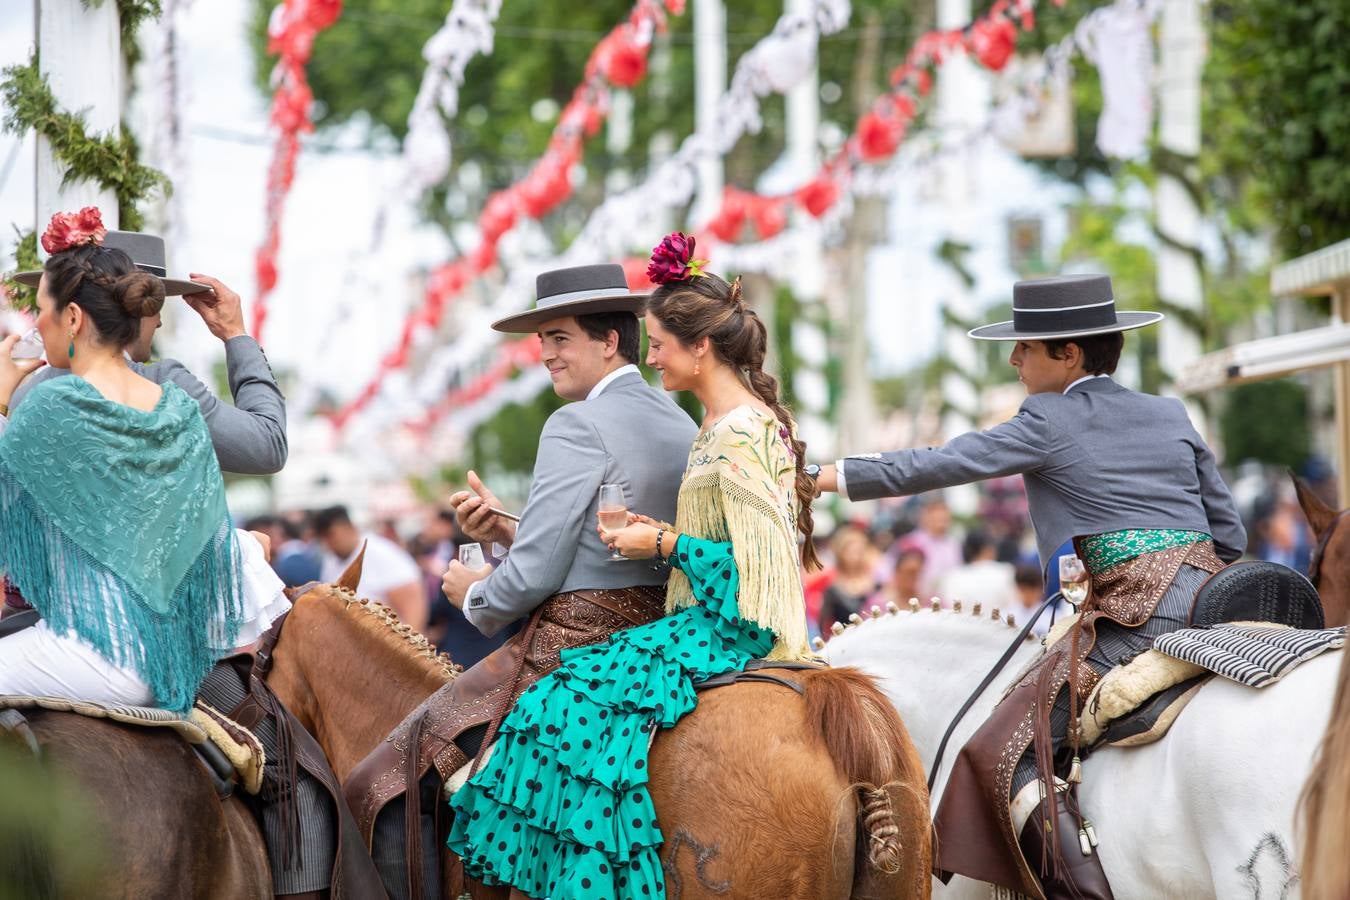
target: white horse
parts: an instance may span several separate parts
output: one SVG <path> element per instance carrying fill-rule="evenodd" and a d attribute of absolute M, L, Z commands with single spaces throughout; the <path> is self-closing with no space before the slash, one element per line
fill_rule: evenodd
<path fill-rule="evenodd" d="M 1278 683 L 1258 691 L 1215 677 L 1195 695 L 1162 741 L 1136 748 L 1105 748 L 1085 760 L 1079 798 L 1096 829 L 1102 862 L 1117 900 L 1172 898 L 1280 900 L 1297 897 L 1295 806 L 1328 719 L 1341 655 L 1335 650 L 1304 663 Z M 940 741 L 953 716 L 1017 635 L 1017 628 L 994 612 L 923 609 L 912 603 L 909 610 L 895 610 L 857 622 L 829 640 L 824 652 L 832 665 L 854 665 L 877 677 L 899 712 L 929 772 Z M 969 711 L 949 742 L 932 799 L 935 810 L 955 755 L 992 710 L 1008 685 L 1043 648 L 1038 640 L 1027 639 L 1000 676 Z M 934 897 L 990 897 L 990 885 L 957 877 L 946 887 L 934 880 Z"/>

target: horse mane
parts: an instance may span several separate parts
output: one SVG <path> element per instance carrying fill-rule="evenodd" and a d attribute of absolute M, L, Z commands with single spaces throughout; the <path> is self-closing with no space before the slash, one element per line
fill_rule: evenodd
<path fill-rule="evenodd" d="M 386 605 L 357 596 L 355 592 L 343 585 L 321 585 L 328 592 L 324 595 L 342 602 L 344 611 L 363 620 L 373 620 L 372 624 L 382 626 L 383 632 L 397 641 L 397 646 L 431 668 L 448 681 L 455 678 L 464 671 L 463 667 L 453 662 L 449 654 L 438 651 L 424 635 L 402 622 L 396 613 Z"/>
<path fill-rule="evenodd" d="M 1306 900 L 1341 900 L 1350 888 L 1350 864 L 1333 834 L 1343 837 L 1345 828 L 1350 822 L 1350 725 L 1350 653 L 1342 657 L 1328 727 L 1322 738 L 1299 800 L 1296 825 L 1302 846 L 1300 893 Z"/>
<path fill-rule="evenodd" d="M 831 635 L 836 637 L 852 630 L 863 628 L 873 621 L 897 617 L 901 612 L 901 607 L 893 601 L 887 601 L 884 610 L 881 606 L 873 605 L 868 609 L 866 619 L 859 613 L 850 614 L 848 623 L 836 622 L 831 629 Z M 983 603 L 977 602 L 971 606 L 970 615 L 973 619 L 993 623 L 1002 623 L 1005 628 L 1016 628 L 1016 618 L 1011 612 L 1004 616 L 998 607 L 992 607 L 988 617 L 983 617 Z M 912 614 L 916 614 L 926 607 L 916 598 L 910 598 L 906 609 Z M 940 613 L 944 611 L 939 598 L 933 597 L 926 608 L 934 613 Z M 960 600 L 954 601 L 950 609 L 950 615 L 962 614 L 963 604 Z M 820 650 L 826 646 L 827 639 L 822 636 L 816 638 L 814 642 L 815 649 Z M 1028 633 L 1027 639 L 1032 641 L 1033 635 Z"/>

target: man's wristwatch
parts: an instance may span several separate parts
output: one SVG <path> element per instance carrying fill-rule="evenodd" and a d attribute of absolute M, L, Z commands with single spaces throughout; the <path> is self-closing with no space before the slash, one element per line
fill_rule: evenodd
<path fill-rule="evenodd" d="M 805 474 L 813 479 L 817 479 L 823 468 L 818 464 L 813 463 L 805 466 L 803 470 Z"/>

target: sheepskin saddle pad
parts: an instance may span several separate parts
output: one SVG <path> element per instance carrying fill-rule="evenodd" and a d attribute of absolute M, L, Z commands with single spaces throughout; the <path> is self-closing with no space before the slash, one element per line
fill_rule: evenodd
<path fill-rule="evenodd" d="M 1085 745 L 1137 746 L 1153 742 L 1164 736 L 1184 707 L 1205 682 L 1216 675 L 1258 689 L 1278 681 L 1303 662 L 1327 650 L 1341 648 L 1345 642 L 1345 628 L 1309 630 L 1263 622 L 1237 622 L 1202 628 L 1184 629 L 1159 636 L 1150 649 L 1104 675 L 1086 701 L 1080 725 L 1080 741 Z"/>
<path fill-rule="evenodd" d="M 166 728 L 175 732 L 197 751 L 209 769 L 222 778 L 231 773 L 248 793 L 256 794 L 261 786 L 265 757 L 264 750 L 255 735 L 200 700 L 187 718 L 164 709 L 49 697 L 18 695 L 0 695 L 0 710 L 42 709 L 99 718 L 129 726 Z"/>

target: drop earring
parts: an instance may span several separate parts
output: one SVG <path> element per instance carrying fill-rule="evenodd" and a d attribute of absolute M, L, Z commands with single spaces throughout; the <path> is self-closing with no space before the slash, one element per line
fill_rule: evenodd
<path fill-rule="evenodd" d="M 74 334 L 72 331 L 69 335 L 68 356 L 72 360 L 75 355 Z"/>
<path fill-rule="evenodd" d="M 700 375 L 701 369 L 701 362 L 697 357 L 694 372 L 693 374 L 696 376 Z"/>

